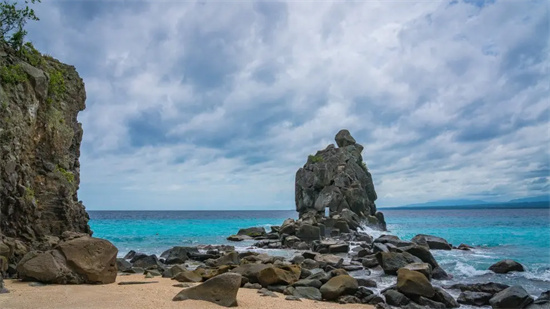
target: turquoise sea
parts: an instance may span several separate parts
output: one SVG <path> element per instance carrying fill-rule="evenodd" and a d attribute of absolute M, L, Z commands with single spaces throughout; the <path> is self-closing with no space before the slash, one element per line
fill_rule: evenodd
<path fill-rule="evenodd" d="M 472 251 L 431 251 L 444 269 L 455 277 L 451 280 L 440 284 L 446 284 L 489 281 L 522 285 L 532 294 L 538 296 L 542 291 L 550 289 L 550 208 L 525 208 L 517 204 L 515 208 L 506 207 L 501 208 L 493 207 L 482 208 L 470 206 L 463 207 L 383 209 L 388 225 L 388 232 L 408 241 L 418 233 L 437 235 L 444 238 L 454 245 L 463 243 L 477 247 Z M 108 239 L 118 247 L 120 257 L 132 250 L 152 254 L 159 254 L 170 247 L 179 245 L 220 244 L 233 244 L 240 250 L 250 246 L 252 242 L 233 243 L 226 241 L 226 237 L 237 232 L 240 228 L 254 226 L 265 226 L 269 231 L 269 226 L 281 224 L 284 219 L 297 217 L 296 211 L 89 211 L 91 226 L 95 236 Z M 527 272 L 496 275 L 486 269 L 493 263 L 504 258 L 517 260 L 527 268 Z M 380 287 L 391 285 L 394 279 L 374 273 L 378 278 Z M 367 229 L 369 233 L 378 236 L 381 232 Z"/>

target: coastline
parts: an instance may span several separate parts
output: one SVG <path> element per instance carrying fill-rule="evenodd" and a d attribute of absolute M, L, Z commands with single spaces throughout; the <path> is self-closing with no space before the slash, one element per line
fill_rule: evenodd
<path fill-rule="evenodd" d="M 117 276 L 117 283 L 105 285 L 48 285 L 35 287 L 29 286 L 29 282 L 21 282 L 17 280 L 5 280 L 6 286 L 11 293 L 0 294 L 0 308 L 5 309 L 123 309 L 179 308 L 206 309 L 218 309 L 223 307 L 206 301 L 188 300 L 184 302 L 175 302 L 171 300 L 182 288 L 171 286 L 179 282 L 170 279 L 157 277 L 145 280 L 143 275 L 133 275 Z M 342 304 L 327 302 L 321 302 L 303 299 L 299 302 L 285 300 L 282 294 L 276 292 L 277 297 L 263 297 L 253 289 L 240 288 L 237 296 L 238 308 L 247 309 L 293 309 L 297 308 L 314 309 L 374 309 L 374 306 L 359 304 Z M 119 282 L 127 282 L 130 281 L 158 281 L 158 283 L 139 285 L 118 285 Z"/>

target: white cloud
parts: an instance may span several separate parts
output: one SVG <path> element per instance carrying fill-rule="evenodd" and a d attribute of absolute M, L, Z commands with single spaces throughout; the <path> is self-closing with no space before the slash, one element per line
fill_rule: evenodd
<path fill-rule="evenodd" d="M 364 156 L 375 180 L 380 206 L 447 198 L 474 198 L 502 200 L 548 192 L 548 176 L 542 189 L 532 184 L 537 175 L 549 169 L 548 94 L 548 42 L 540 39 L 548 36 L 548 12 L 543 1 L 499 1 L 481 8 L 473 4 L 430 1 L 406 2 L 267 2 L 253 3 L 131 2 L 119 11 L 108 10 L 108 1 L 94 2 L 100 9 L 94 17 L 66 15 L 69 9 L 86 12 L 87 1 L 40 3 L 41 29 L 30 29 L 37 47 L 75 65 L 87 82 L 88 108 L 80 117 L 85 129 L 83 152 L 81 196 L 91 209 L 118 204 L 122 208 L 178 208 L 225 207 L 293 208 L 294 172 L 303 164 L 307 155 L 325 147 L 340 128 L 348 128 L 365 147 Z"/>

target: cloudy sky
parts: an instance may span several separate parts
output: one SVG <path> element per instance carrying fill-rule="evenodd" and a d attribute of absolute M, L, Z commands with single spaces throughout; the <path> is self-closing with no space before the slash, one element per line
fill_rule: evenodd
<path fill-rule="evenodd" d="M 327 146 L 340 128 L 347 128 L 365 148 L 363 155 L 374 177 L 379 206 L 392 206 L 443 199 L 477 199 L 499 201 L 550 193 L 549 64 L 549 10 L 547 1 L 289 1 L 77 1 L 46 0 L 34 6 L 42 21 L 29 24 L 29 39 L 42 51 L 76 67 L 86 84 L 88 108 L 78 116 L 84 128 L 81 163 L 82 180 L 79 195 L 89 210 L 112 209 L 294 209 L 294 172 L 305 163 L 307 156 Z"/>

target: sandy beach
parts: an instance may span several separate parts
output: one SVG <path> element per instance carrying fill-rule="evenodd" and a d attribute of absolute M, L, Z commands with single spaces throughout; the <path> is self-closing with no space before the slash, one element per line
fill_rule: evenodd
<path fill-rule="evenodd" d="M 217 309 L 224 308 L 215 304 L 203 301 L 190 301 L 175 302 L 171 300 L 182 288 L 171 286 L 179 282 L 165 278 L 144 279 L 143 275 L 117 276 L 117 282 L 134 281 L 158 281 L 158 283 L 139 285 L 120 285 L 116 284 L 100 285 L 49 285 L 37 287 L 29 286 L 29 282 L 22 282 L 15 280 L 5 280 L 6 286 L 11 292 L 7 294 L 0 294 L 0 309 L 89 309 L 93 308 L 134 309 L 170 308 L 205 309 Z M 298 308 L 333 309 L 341 308 L 352 309 L 356 308 L 369 309 L 375 307 L 369 305 L 351 304 L 344 305 L 326 302 L 317 302 L 303 299 L 299 302 L 285 300 L 283 294 L 278 294 L 278 298 L 260 296 L 256 290 L 240 288 L 238 294 L 238 308 L 249 309 L 294 309 Z"/>

